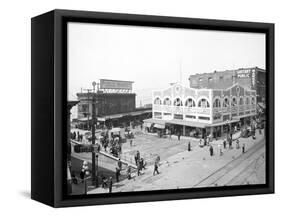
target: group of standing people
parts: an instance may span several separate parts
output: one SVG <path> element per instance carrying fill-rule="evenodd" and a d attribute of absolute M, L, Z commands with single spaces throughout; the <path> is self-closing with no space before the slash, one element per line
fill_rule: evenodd
<path fill-rule="evenodd" d="M 223 146 L 220 144 L 218 144 L 218 148 L 219 154 L 221 157 L 223 154 L 223 149 L 227 149 L 227 140 L 225 140 L 227 139 L 223 140 Z M 209 150 L 210 156 L 214 156 L 214 149 L 212 144 L 209 145 Z M 232 139 L 231 137 L 228 141 L 228 147 L 229 149 L 233 149 L 232 144 Z M 238 139 L 236 139 L 236 149 L 240 149 L 240 140 Z M 245 143 L 243 143 L 242 146 L 242 153 L 244 154 L 246 150 Z"/>
<path fill-rule="evenodd" d="M 82 142 L 83 138 L 83 134 L 80 134 L 78 130 L 76 134 L 76 131 L 72 132 L 74 133 L 70 133 L 70 138 L 73 140 L 77 140 L 78 142 Z"/>

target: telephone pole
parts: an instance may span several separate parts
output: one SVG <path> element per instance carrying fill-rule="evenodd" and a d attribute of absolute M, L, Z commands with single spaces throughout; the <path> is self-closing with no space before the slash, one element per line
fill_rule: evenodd
<path fill-rule="evenodd" d="M 98 152 L 97 147 L 95 144 L 95 140 L 96 140 L 95 136 L 96 112 L 96 104 L 97 98 L 96 100 L 97 94 L 96 92 L 95 94 L 95 90 L 96 82 L 94 82 L 92 83 L 93 87 L 92 105 L 92 185 L 96 185 L 97 188 L 98 186 L 98 179 L 96 167 L 96 153 Z"/>

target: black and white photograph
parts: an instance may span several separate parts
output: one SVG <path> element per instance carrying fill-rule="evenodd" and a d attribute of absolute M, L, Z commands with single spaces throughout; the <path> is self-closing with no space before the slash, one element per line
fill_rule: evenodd
<path fill-rule="evenodd" d="M 67 22 L 67 80 L 68 144 L 67 153 L 63 153 L 67 160 L 67 195 L 113 194 L 117 193 L 230 186 L 248 186 L 266 184 L 266 74 L 266 35 L 262 33 L 231 31 L 133 26 L 125 25 L 90 23 Z"/>

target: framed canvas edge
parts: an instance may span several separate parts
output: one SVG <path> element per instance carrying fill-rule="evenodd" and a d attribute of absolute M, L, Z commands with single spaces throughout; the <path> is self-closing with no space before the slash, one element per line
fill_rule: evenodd
<path fill-rule="evenodd" d="M 270 23 L 259 23 L 235 21 L 215 20 L 191 18 L 168 17 L 158 16 L 109 13 L 97 12 L 74 11 L 68 10 L 55 10 L 55 25 L 54 60 L 55 64 L 54 69 L 54 99 L 55 103 L 54 108 L 54 122 L 55 120 L 54 130 L 54 207 L 60 207 L 107 204 L 141 202 L 147 202 L 168 200 L 189 199 L 248 195 L 274 193 L 274 130 L 269 130 L 274 128 L 274 24 Z M 66 108 L 66 88 L 63 76 L 66 72 L 63 69 L 66 59 L 65 54 L 63 57 L 63 51 L 67 45 L 63 35 L 64 29 L 63 24 L 68 20 L 74 19 L 89 20 L 93 19 L 104 20 L 108 22 L 112 22 L 117 19 L 118 23 L 139 22 L 144 25 L 151 21 L 153 26 L 160 23 L 164 25 L 168 23 L 176 28 L 177 23 L 183 28 L 187 25 L 195 28 L 200 27 L 214 29 L 218 26 L 221 31 L 225 27 L 229 31 L 245 31 L 249 28 L 249 32 L 254 32 L 258 30 L 266 33 L 267 37 L 266 42 L 267 47 L 266 58 L 266 67 L 269 73 L 267 84 L 268 91 L 267 104 L 269 108 L 268 114 L 269 122 L 268 133 L 269 151 L 267 152 L 268 162 L 267 178 L 268 178 L 266 186 L 255 188 L 239 190 L 239 188 L 226 190 L 221 190 L 218 188 L 209 188 L 201 189 L 197 192 L 183 193 L 177 192 L 166 194 L 155 193 L 152 191 L 150 196 L 146 195 L 115 196 L 111 198 L 102 196 L 93 198 L 73 199 L 65 198 L 63 194 L 63 164 L 62 160 L 64 151 L 61 146 L 64 142 L 63 137 L 65 130 L 63 130 L 63 124 L 64 118 L 62 114 L 64 113 L 63 108 Z"/>

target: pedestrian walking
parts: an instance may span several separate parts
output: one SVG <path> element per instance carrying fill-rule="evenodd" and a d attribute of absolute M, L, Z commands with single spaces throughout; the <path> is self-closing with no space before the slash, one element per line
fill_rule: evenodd
<path fill-rule="evenodd" d="M 188 151 L 191 151 L 191 144 L 189 140 L 188 147 Z"/>
<path fill-rule="evenodd" d="M 138 161 L 137 170 L 137 175 L 139 176 L 140 175 L 141 167 L 141 161 Z"/>
<path fill-rule="evenodd" d="M 138 162 L 140 158 L 140 152 L 137 150 L 135 157 L 135 161 L 136 167 L 138 164 Z"/>
<path fill-rule="evenodd" d="M 76 132 L 74 130 L 73 137 L 74 141 L 76 138 Z"/>
<path fill-rule="evenodd" d="M 130 145 L 132 148 L 133 144 L 133 139 L 131 139 L 130 141 Z"/>
<path fill-rule="evenodd" d="M 116 182 L 119 182 L 120 170 L 120 168 L 118 167 L 116 167 L 116 175 L 115 173 L 116 177 Z"/>
<path fill-rule="evenodd" d="M 242 148 L 242 154 L 246 153 L 245 152 L 245 143 L 243 143 Z"/>
<path fill-rule="evenodd" d="M 112 188 L 113 184 L 112 177 L 110 177 L 109 180 L 109 193 L 112 193 Z"/>
<path fill-rule="evenodd" d="M 232 149 L 232 139 L 230 137 L 229 142 L 229 149 Z"/>
<path fill-rule="evenodd" d="M 225 150 L 226 148 L 227 143 L 225 139 L 223 142 L 223 146 Z"/>
<path fill-rule="evenodd" d="M 104 188 L 108 186 L 107 182 L 107 178 L 103 176 L 101 177 L 102 181 L 102 188 Z"/>
<path fill-rule="evenodd" d="M 259 130 L 259 134 L 262 135 L 262 130 L 260 126 Z"/>
<path fill-rule="evenodd" d="M 236 149 L 240 149 L 239 139 L 237 139 L 236 142 Z"/>
<path fill-rule="evenodd" d="M 178 136 L 178 141 L 180 141 L 180 138 L 181 136 L 179 131 Z"/>
<path fill-rule="evenodd" d="M 210 145 L 209 152 L 210 152 L 210 156 L 213 156 L 214 152 L 213 154 L 214 149 L 213 151 L 213 147 L 214 146 Z"/>
<path fill-rule="evenodd" d="M 222 156 L 223 155 L 222 146 L 221 144 L 218 144 L 219 155 Z"/>
<path fill-rule="evenodd" d="M 127 171 L 127 177 L 129 181 L 131 178 L 131 168 L 132 167 L 128 166 Z"/>
<path fill-rule="evenodd" d="M 154 167 L 153 175 L 154 177 L 155 173 L 159 174 L 158 168 L 158 164 L 155 160 Z"/>
<path fill-rule="evenodd" d="M 207 138 L 205 136 L 204 141 L 204 146 L 207 146 Z"/>
<path fill-rule="evenodd" d="M 143 158 L 140 159 L 141 170 L 143 169 L 147 169 L 145 168 L 146 164 Z"/>
<path fill-rule="evenodd" d="M 119 158 L 117 163 L 117 167 L 121 170 L 122 170 L 122 163 L 120 158 Z"/>

